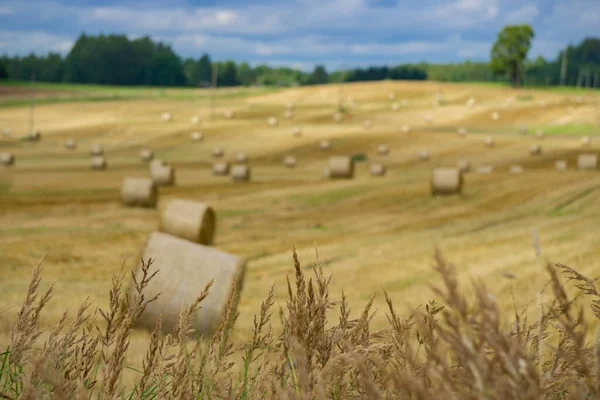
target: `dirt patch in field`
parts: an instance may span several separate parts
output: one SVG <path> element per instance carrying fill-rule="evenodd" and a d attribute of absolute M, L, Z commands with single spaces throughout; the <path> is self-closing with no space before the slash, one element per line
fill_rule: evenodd
<path fill-rule="evenodd" d="M 11 98 L 29 96 L 34 95 L 37 97 L 43 96 L 67 94 L 67 91 L 61 91 L 41 89 L 36 89 L 25 87 L 20 86 L 4 85 L 0 85 L 0 98 L 4 97 Z"/>

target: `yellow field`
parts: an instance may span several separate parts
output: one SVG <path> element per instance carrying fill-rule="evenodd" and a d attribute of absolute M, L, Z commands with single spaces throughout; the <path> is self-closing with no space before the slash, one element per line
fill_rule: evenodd
<path fill-rule="evenodd" d="M 416 306 L 434 297 L 427 287 L 438 280 L 430 268 L 435 245 L 457 266 L 463 279 L 483 278 L 507 310 L 513 309 L 512 290 L 519 310 L 535 299 L 534 289 L 540 273 L 532 245 L 532 227 L 538 232 L 543 253 L 550 260 L 565 263 L 594 278 L 600 271 L 600 173 L 575 171 L 576 156 L 583 152 L 600 153 L 600 95 L 589 92 L 579 103 L 575 95 L 544 91 L 521 91 L 480 85 L 392 82 L 345 84 L 342 95 L 355 101 L 342 123 L 332 121 L 339 92 L 336 86 L 302 87 L 253 96 L 218 99 L 217 118 L 210 121 L 207 97 L 196 100 L 143 99 L 101 102 L 51 104 L 36 107 L 36 125 L 43 137 L 37 144 L 17 141 L 27 125 L 28 107 L 0 108 L 0 127 L 11 127 L 14 138 L 0 138 L 0 151 L 13 151 L 17 160 L 13 167 L 0 169 L 0 349 L 8 345 L 10 328 L 26 290 L 33 265 L 44 255 L 45 285 L 56 279 L 55 297 L 42 316 L 43 327 L 49 330 L 68 306 L 72 312 L 88 295 L 100 307 L 106 307 L 111 273 L 128 254 L 127 268 L 133 268 L 147 235 L 158 228 L 159 210 L 124 208 L 119 201 L 119 186 L 125 176 L 148 176 L 148 167 L 139 160 L 138 151 L 144 146 L 177 168 L 177 186 L 160 190 L 159 209 L 174 197 L 210 202 L 219 216 L 215 246 L 249 259 L 241 300 L 237 336 L 249 336 L 252 320 L 271 284 L 276 284 L 279 306 L 285 306 L 285 275 L 292 272 L 291 251 L 294 245 L 307 268 L 315 260 L 314 243 L 327 273 L 333 274 L 333 293 L 345 291 L 355 311 L 375 292 L 388 291 L 398 308 Z M 430 196 L 430 177 L 433 166 L 455 166 L 459 158 L 468 158 L 474 166 L 488 164 L 495 166 L 492 175 L 468 173 L 462 195 L 439 198 Z M 227 177 L 212 177 L 210 153 L 215 146 L 222 146 L 231 161 L 236 151 L 247 152 L 252 168 L 252 183 L 234 183 Z M 322 177 L 329 155 L 367 153 L 369 161 L 357 164 L 356 179 L 348 181 L 328 181 Z M 105 172 L 89 170 L 89 149 L 94 142 L 104 145 L 109 167 Z M 139 330 L 130 346 L 128 365 L 140 366 L 148 334 Z M 372 160 L 383 161 L 388 167 L 387 177 L 375 178 L 368 174 Z M 281 160 L 287 153 L 298 157 L 297 169 L 285 169 Z M 392 112 L 389 91 L 408 103 Z M 554 170 L 555 159 L 568 159 L 570 170 L 561 172 Z M 294 119 L 283 119 L 286 103 L 295 102 Z M 378 157 L 376 149 L 381 142 L 390 145 L 390 155 Z M 529 156 L 529 145 L 542 144 L 543 156 Z M 583 150 L 579 142 L 582 135 L 592 135 L 592 147 Z M 75 152 L 64 149 L 64 142 L 71 137 L 79 141 Z M 317 143 L 326 138 L 333 142 L 330 152 L 320 151 Z M 204 142 L 191 142 L 190 133 L 197 130 L 204 132 Z M 418 162 L 418 152 L 426 149 L 431 153 L 429 162 Z M 445 105 L 433 106 L 436 91 L 442 91 Z M 497 146 L 484 147 L 483 138 L 493 134 Z M 512 163 L 524 166 L 523 174 L 509 174 Z M 279 126 L 269 127 L 266 121 L 271 114 L 279 117 Z M 224 109 L 233 109 L 237 116 L 230 121 L 222 117 Z M 292 126 L 302 125 L 303 137 L 292 137 Z M 374 318 L 374 327 L 386 322 L 383 310 Z M 160 114 L 171 111 L 174 121 L 163 124 Z M 468 128 L 466 138 L 455 134 L 459 125 Z M 201 126 L 189 123 L 193 114 L 203 118 Z M 529 136 L 517 133 L 521 124 L 529 125 Z M 471 95 L 477 99 L 473 109 L 464 105 Z M 547 137 L 538 140 L 533 132 L 543 128 Z M 369 118 L 373 127 L 366 131 L 361 123 Z M 431 126 L 424 123 L 426 113 L 434 117 Z M 489 117 L 495 110 L 501 114 L 498 122 Z M 412 128 L 407 134 L 400 131 L 404 123 Z"/>

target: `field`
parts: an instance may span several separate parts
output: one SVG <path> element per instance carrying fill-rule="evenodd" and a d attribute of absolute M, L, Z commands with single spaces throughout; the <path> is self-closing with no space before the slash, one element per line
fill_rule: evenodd
<path fill-rule="evenodd" d="M 336 295 L 344 291 L 355 311 L 375 292 L 377 307 L 383 307 L 382 289 L 386 289 L 398 308 L 416 306 L 434 298 L 428 287 L 439 279 L 431 270 L 433 250 L 437 245 L 458 268 L 462 281 L 480 277 L 492 289 L 504 310 L 533 307 L 540 271 L 532 243 L 532 228 L 537 232 L 543 256 L 595 277 L 600 269 L 600 237 L 597 222 L 600 218 L 600 174 L 575 170 L 576 156 L 583 152 L 600 154 L 600 93 L 533 90 L 518 91 L 491 85 L 441 84 L 433 82 L 381 82 L 345 84 L 340 94 L 353 101 L 341 123 L 333 121 L 341 88 L 332 85 L 275 90 L 226 89 L 218 94 L 214 119 L 210 117 L 210 94 L 205 90 L 126 89 L 128 95 L 95 97 L 86 92 L 77 99 L 71 94 L 60 97 L 61 88 L 47 87 L 54 95 L 41 98 L 35 109 L 35 125 L 43 139 L 34 143 L 19 140 L 27 128 L 28 102 L 9 89 L 1 93 L 0 128 L 10 128 L 13 136 L 0 138 L 0 152 L 11 151 L 17 156 L 15 166 L 0 169 L 0 308 L 0 348 L 10 343 L 10 327 L 29 283 L 32 267 L 44 255 L 44 286 L 56 280 L 56 294 L 40 320 L 48 331 L 68 307 L 72 312 L 88 296 L 100 307 L 106 307 L 111 274 L 127 254 L 126 268 L 133 269 L 148 234 L 157 229 L 160 209 L 173 197 L 210 202 L 218 216 L 215 246 L 248 259 L 248 267 L 240 302 L 240 318 L 234 335 L 248 337 L 253 317 L 272 284 L 276 284 L 276 307 L 283 307 L 286 296 L 285 275 L 293 273 L 291 254 L 293 245 L 307 268 L 315 259 L 315 243 L 326 273 L 334 276 L 331 288 Z M 159 210 L 125 208 L 119 202 L 119 189 L 124 176 L 148 176 L 148 167 L 138 159 L 139 149 L 146 147 L 177 168 L 177 186 L 160 190 Z M 433 197 L 430 193 L 431 170 L 438 166 L 454 166 L 460 158 L 468 158 L 473 166 L 494 165 L 492 174 L 467 173 L 461 196 Z M 222 145 L 228 160 L 238 151 L 247 152 L 252 170 L 252 182 L 240 183 L 211 175 L 211 150 Z M 357 163 L 355 180 L 331 181 L 322 177 L 329 155 L 366 153 L 368 161 Z M 138 330 L 130 346 L 128 365 L 139 366 L 150 334 Z M 108 163 L 106 172 L 89 169 L 89 149 L 94 142 L 104 145 Z M 386 177 L 370 177 L 369 164 L 380 160 L 389 167 Z M 281 159 L 289 153 L 299 159 L 296 169 L 285 169 Z M 64 142 L 71 137 L 79 140 L 76 152 L 64 149 Z M 555 171 L 556 159 L 568 160 L 569 171 Z M 317 145 L 321 139 L 331 139 L 332 149 L 324 153 Z M 376 149 L 381 142 L 390 145 L 390 155 L 379 156 Z M 189 133 L 198 130 L 204 133 L 204 142 L 191 142 Z M 542 156 L 529 156 L 531 144 L 542 144 Z M 585 134 L 593 138 L 590 148 L 582 149 L 579 138 Z M 287 103 L 294 103 L 294 118 L 282 118 Z M 511 174 L 508 168 L 515 163 L 524 166 L 523 174 Z M 417 158 L 420 150 L 429 150 L 431 160 L 422 162 Z M 483 138 L 493 134 L 496 147 L 484 147 Z M 374 317 L 374 327 L 386 323 L 383 311 Z M 291 132 L 294 125 L 302 126 L 303 136 L 294 138 Z M 267 126 L 268 116 L 279 116 L 278 127 Z M 222 118 L 226 108 L 237 112 L 233 120 Z M 438 90 L 443 94 L 442 106 L 432 104 Z M 161 122 L 161 114 L 172 112 L 173 122 Z M 528 124 L 529 135 L 518 134 L 521 124 Z M 461 125 L 469 131 L 464 138 L 455 133 Z M 391 104 L 407 99 L 397 112 L 392 110 Z M 189 122 L 194 114 L 204 121 L 197 126 Z M 538 128 L 547 133 L 544 139 L 535 138 Z M 470 96 L 477 100 L 471 109 L 465 105 Z M 496 110 L 501 116 L 496 122 L 489 116 Z M 371 129 L 363 129 L 365 119 L 373 122 Z M 430 125 L 423 120 L 428 113 L 434 119 Z M 406 123 L 411 129 L 406 134 L 399 129 Z M 397 100 L 387 98 L 394 91 Z"/>

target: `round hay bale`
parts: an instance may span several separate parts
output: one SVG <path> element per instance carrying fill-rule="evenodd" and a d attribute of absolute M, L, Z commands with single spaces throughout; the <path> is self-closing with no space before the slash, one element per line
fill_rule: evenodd
<path fill-rule="evenodd" d="M 202 302 L 202 306 L 193 318 L 192 327 L 197 335 L 211 335 L 219 327 L 234 283 L 237 292 L 242 289 L 246 263 L 238 257 L 214 248 L 194 243 L 160 232 L 152 232 L 149 237 L 140 257 L 144 260 L 153 259 L 155 269 L 159 269 L 157 277 L 150 282 L 143 292 L 148 299 L 161 294 L 156 300 L 148 304 L 144 312 L 136 321 L 135 326 L 151 331 L 155 328 L 156 320 L 161 316 L 163 333 L 170 333 L 177 323 L 182 306 L 192 304 L 208 283 L 214 281 L 208 295 Z M 135 277 L 139 281 L 143 275 L 140 267 L 135 271 Z M 130 300 L 134 302 L 134 288 L 129 292 Z"/>
<path fill-rule="evenodd" d="M 326 140 L 322 140 L 319 144 L 320 149 L 324 151 L 326 151 L 330 149 L 331 148 L 331 144 L 330 141 Z"/>
<path fill-rule="evenodd" d="M 288 109 L 284 111 L 284 118 L 288 119 L 292 119 L 294 115 L 293 111 L 290 109 Z"/>
<path fill-rule="evenodd" d="M 206 245 L 212 245 L 216 227 L 216 215 L 211 206 L 205 203 L 194 201 L 180 199 L 176 199 L 169 202 L 161 215 L 159 231 L 183 239 L 196 243 Z"/>
<path fill-rule="evenodd" d="M 65 144 L 65 148 L 69 150 L 75 150 L 77 146 L 77 141 L 73 139 L 68 139 Z"/>
<path fill-rule="evenodd" d="M 232 110 L 227 109 L 227 110 L 224 111 L 224 117 L 227 119 L 231 119 L 235 117 L 235 112 Z"/>
<path fill-rule="evenodd" d="M 333 114 L 333 118 L 335 122 L 341 122 L 343 119 L 344 118 L 342 113 L 341 112 L 337 112 Z"/>
<path fill-rule="evenodd" d="M 14 165 L 15 161 L 15 157 L 14 154 L 7 152 L 4 152 L 0 153 L 0 164 L 7 166 L 11 166 Z"/>
<path fill-rule="evenodd" d="M 91 159 L 91 168 L 94 170 L 105 170 L 107 167 L 107 162 L 104 156 L 93 156 Z"/>
<path fill-rule="evenodd" d="M 172 120 L 172 116 L 171 113 L 167 112 L 166 112 L 162 114 L 162 120 L 165 122 L 170 122 Z"/>
<path fill-rule="evenodd" d="M 465 159 L 460 159 L 457 164 L 458 169 L 463 173 L 466 173 L 470 171 L 471 169 L 471 164 L 469 160 Z"/>
<path fill-rule="evenodd" d="M 371 120 L 365 120 L 362 125 L 364 129 L 368 130 L 369 129 L 371 128 L 373 124 Z"/>
<path fill-rule="evenodd" d="M 427 124 L 431 124 L 433 122 L 433 118 L 431 114 L 426 114 L 424 117 L 424 122 Z"/>
<path fill-rule="evenodd" d="M 578 156 L 578 160 L 577 164 L 579 169 L 584 170 L 596 170 L 598 165 L 598 158 L 597 154 L 582 154 Z"/>
<path fill-rule="evenodd" d="M 93 156 L 100 156 L 104 155 L 104 150 L 102 146 L 98 144 L 93 144 L 90 150 L 90 155 Z"/>
<path fill-rule="evenodd" d="M 583 96 L 580 95 L 576 97 L 576 102 L 580 104 L 583 103 Z"/>
<path fill-rule="evenodd" d="M 405 106 L 409 103 L 408 102 L 407 100 L 403 98 L 400 103 L 401 103 L 401 106 Z"/>
<path fill-rule="evenodd" d="M 538 130 L 536 133 L 536 137 L 539 139 L 543 139 L 545 135 L 543 131 L 544 130 Z"/>
<path fill-rule="evenodd" d="M 151 176 L 153 181 L 159 186 L 171 186 L 175 184 L 175 169 L 171 166 L 167 164 L 151 163 Z"/>
<path fill-rule="evenodd" d="M 334 156 L 329 158 L 329 179 L 352 179 L 354 176 L 354 161 L 352 157 L 346 156 Z"/>
<path fill-rule="evenodd" d="M 124 178 L 121 188 L 121 199 L 124 204 L 128 206 L 149 207 L 155 207 L 157 202 L 158 192 L 156 184 L 149 178 Z"/>
<path fill-rule="evenodd" d="M 392 111 L 398 111 L 400 109 L 400 105 L 398 103 L 394 103 L 391 105 Z"/>
<path fill-rule="evenodd" d="M 323 176 L 325 179 L 329 179 L 331 175 L 329 167 L 325 167 L 323 171 Z"/>
<path fill-rule="evenodd" d="M 219 158 L 223 156 L 224 155 L 224 151 L 223 148 L 219 147 L 217 147 L 213 149 L 212 153 L 212 157 L 215 158 Z"/>
<path fill-rule="evenodd" d="M 462 127 L 459 127 L 457 130 L 458 135 L 462 137 L 464 137 L 465 136 L 467 132 L 466 128 Z"/>
<path fill-rule="evenodd" d="M 484 144 L 489 147 L 493 147 L 495 144 L 494 138 L 491 136 L 487 136 L 489 137 L 484 138 Z"/>
<path fill-rule="evenodd" d="M 251 179 L 251 172 L 250 167 L 246 164 L 238 164 L 232 166 L 231 171 L 232 180 L 235 182 L 239 182 L 248 181 Z"/>
<path fill-rule="evenodd" d="M 509 172 L 515 174 L 519 174 L 523 172 L 523 167 L 519 165 L 511 165 L 509 169 Z"/>
<path fill-rule="evenodd" d="M 493 171 L 493 166 L 489 165 L 481 165 L 476 168 L 476 173 L 481 174 L 491 174 Z"/>
<path fill-rule="evenodd" d="M 192 116 L 190 119 L 191 124 L 199 124 L 201 121 L 201 119 L 197 116 Z"/>
<path fill-rule="evenodd" d="M 474 97 L 470 97 L 467 101 L 466 104 L 468 108 L 472 108 L 475 104 L 475 99 Z"/>
<path fill-rule="evenodd" d="M 292 110 L 296 107 L 295 106 L 294 102 L 290 102 L 292 101 L 286 103 L 286 109 L 288 110 Z"/>
<path fill-rule="evenodd" d="M 380 163 L 373 163 L 370 167 L 370 172 L 371 176 L 377 176 L 377 177 L 381 176 L 385 176 L 386 172 L 386 167 L 384 164 Z"/>
<path fill-rule="evenodd" d="M 396 96 L 394 92 L 390 92 L 389 94 L 388 92 L 388 99 L 391 101 L 395 100 Z"/>
<path fill-rule="evenodd" d="M 567 170 L 567 161 L 565 160 L 557 160 L 555 163 L 555 169 L 558 171 L 562 171 Z"/>
<path fill-rule="evenodd" d="M 3 128 L 2 135 L 5 137 L 9 137 L 11 136 L 11 132 L 9 128 Z"/>
<path fill-rule="evenodd" d="M 389 152 L 389 148 L 387 144 L 380 144 L 377 149 L 378 154 L 383 155 L 387 155 Z"/>
<path fill-rule="evenodd" d="M 229 174 L 229 170 L 230 168 L 229 163 L 225 162 L 218 162 L 213 164 L 212 173 L 216 176 L 225 176 Z"/>
<path fill-rule="evenodd" d="M 298 137 L 302 136 L 302 128 L 299 126 L 294 126 L 292 129 L 292 134 L 294 137 Z"/>
<path fill-rule="evenodd" d="M 274 127 L 278 125 L 278 120 L 277 118 L 272 116 L 273 117 L 269 117 L 267 121 L 268 125 Z"/>
<path fill-rule="evenodd" d="M 527 125 L 523 125 L 519 128 L 520 134 L 525 135 L 528 133 L 528 129 Z"/>
<path fill-rule="evenodd" d="M 288 168 L 293 168 L 297 165 L 297 161 L 296 158 L 290 155 L 288 155 L 284 157 L 283 161 L 284 165 Z"/>
<path fill-rule="evenodd" d="M 431 184 L 432 195 L 436 196 L 441 195 L 448 195 L 460 193 L 462 190 L 463 181 L 462 172 L 457 168 L 437 168 L 433 170 Z"/>
<path fill-rule="evenodd" d="M 580 142 L 582 147 L 586 147 L 590 146 L 591 141 L 589 136 L 583 136 L 582 138 L 581 136 Z"/>
<path fill-rule="evenodd" d="M 401 128 L 401 132 L 404 133 L 408 133 L 410 131 L 410 127 L 407 125 L 402 125 Z"/>
<path fill-rule="evenodd" d="M 422 161 L 428 161 L 430 157 L 429 152 L 427 150 L 423 150 L 419 152 L 419 160 Z"/>
<path fill-rule="evenodd" d="M 195 131 L 190 134 L 191 139 L 194 141 L 203 141 L 203 135 L 201 132 Z"/>
<path fill-rule="evenodd" d="M 246 163 L 248 160 L 248 158 L 246 154 L 242 152 L 238 152 L 235 156 L 235 158 L 236 162 L 241 163 Z"/>
<path fill-rule="evenodd" d="M 500 115 L 499 112 L 496 111 L 491 114 L 491 116 L 492 120 L 497 121 L 500 119 Z"/>
<path fill-rule="evenodd" d="M 41 134 L 39 131 L 35 130 L 31 132 L 30 132 L 27 137 L 27 140 L 32 141 L 39 141 L 41 138 Z"/>
<path fill-rule="evenodd" d="M 151 150 L 147 149 L 141 149 L 139 155 L 141 160 L 145 162 L 149 162 L 153 159 L 154 155 L 154 154 Z"/>
<path fill-rule="evenodd" d="M 542 153 L 542 149 L 540 145 L 531 145 L 530 148 L 529 153 L 534 156 L 541 155 Z"/>

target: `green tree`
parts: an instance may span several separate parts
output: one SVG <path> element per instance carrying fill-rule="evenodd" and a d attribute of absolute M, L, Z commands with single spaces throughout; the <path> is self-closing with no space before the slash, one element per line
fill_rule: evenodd
<path fill-rule="evenodd" d="M 531 45 L 531 40 L 535 37 L 534 32 L 530 25 L 515 25 L 505 26 L 499 34 L 497 39 L 492 48 L 491 53 L 491 60 L 490 67 L 493 72 L 497 74 L 504 74 L 509 76 L 513 87 L 518 87 L 523 75 L 523 63 L 526 58 Z"/>
<path fill-rule="evenodd" d="M 314 70 L 309 79 L 310 84 L 323 84 L 328 82 L 328 74 L 324 66 L 322 65 L 317 65 Z"/>
<path fill-rule="evenodd" d="M 256 74 L 254 70 L 250 66 L 247 62 L 243 62 L 238 66 L 237 70 L 238 78 L 241 84 L 247 86 L 253 85 L 256 81 Z"/>
<path fill-rule="evenodd" d="M 196 64 L 196 68 L 194 70 L 193 78 L 196 85 L 207 87 L 211 86 L 212 80 L 212 63 L 210 58 L 208 54 L 203 54 Z"/>

